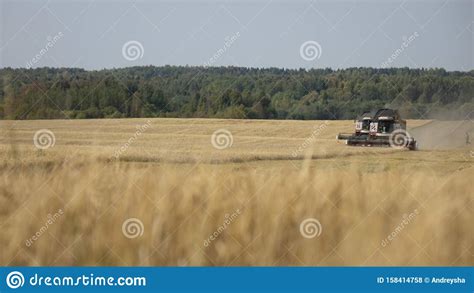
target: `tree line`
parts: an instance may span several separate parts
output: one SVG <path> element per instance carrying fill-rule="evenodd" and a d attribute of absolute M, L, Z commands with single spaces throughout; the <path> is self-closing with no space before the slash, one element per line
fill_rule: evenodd
<path fill-rule="evenodd" d="M 449 72 L 443 69 L 376 68 L 320 69 L 295 69 L 227 67 L 153 66 L 135 67 L 91 71 L 75 68 L 0 69 L 0 119 L 68 119 L 146 117 L 192 117 L 254 119 L 352 119 L 366 110 L 388 107 L 399 109 L 405 118 L 430 118 L 450 113 L 460 120 L 474 112 L 474 71 L 464 72 Z"/>

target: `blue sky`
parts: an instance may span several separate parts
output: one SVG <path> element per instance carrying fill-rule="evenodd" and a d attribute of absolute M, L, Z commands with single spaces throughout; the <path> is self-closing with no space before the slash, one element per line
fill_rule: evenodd
<path fill-rule="evenodd" d="M 0 39 L 0 67 L 77 67 L 89 69 L 96 69 L 142 65 L 229 65 L 253 67 L 312 68 L 341 68 L 365 66 L 376 67 L 440 67 L 450 70 L 473 70 L 473 1 L 456 0 L 446 1 L 337 1 L 152 1 L 115 1 L 111 0 L 71 1 L 11 1 L 1 0 Z M 123 47 L 127 44 L 133 48 Z"/>

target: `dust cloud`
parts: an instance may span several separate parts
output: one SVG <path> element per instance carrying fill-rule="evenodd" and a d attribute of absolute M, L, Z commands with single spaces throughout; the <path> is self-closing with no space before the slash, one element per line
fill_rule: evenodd
<path fill-rule="evenodd" d="M 474 120 L 446 121 L 435 120 L 424 125 L 408 130 L 410 135 L 414 137 L 418 144 L 418 149 L 449 149 L 470 147 L 474 147 Z"/>

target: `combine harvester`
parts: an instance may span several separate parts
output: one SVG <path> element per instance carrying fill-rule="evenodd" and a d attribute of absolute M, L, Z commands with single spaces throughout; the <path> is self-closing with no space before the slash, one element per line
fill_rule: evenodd
<path fill-rule="evenodd" d="M 340 133 L 337 137 L 338 140 L 345 140 L 346 144 L 352 146 L 388 146 L 396 148 L 406 148 L 410 150 L 416 150 L 417 146 L 415 139 L 410 136 L 406 129 L 406 121 L 401 118 L 397 110 L 387 109 L 381 109 L 375 112 L 365 112 L 355 120 L 355 133 L 351 134 L 346 134 Z"/>

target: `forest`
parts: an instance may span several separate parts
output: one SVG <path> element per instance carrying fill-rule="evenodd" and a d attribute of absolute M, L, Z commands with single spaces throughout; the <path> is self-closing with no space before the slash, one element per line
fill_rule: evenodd
<path fill-rule="evenodd" d="M 377 68 L 319 69 L 301 69 L 183 66 L 141 66 L 115 69 L 89 70 L 73 68 L 0 69 L 0 119 L 76 119 L 99 118 L 154 117 L 230 118 L 239 119 L 328 119 L 353 119 L 363 111 L 384 107 L 399 109 L 404 118 L 419 119 L 434 118 L 457 119 L 472 118 L 474 109 L 474 70 L 468 72 L 448 71 L 441 69 Z"/>

